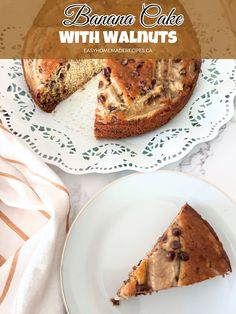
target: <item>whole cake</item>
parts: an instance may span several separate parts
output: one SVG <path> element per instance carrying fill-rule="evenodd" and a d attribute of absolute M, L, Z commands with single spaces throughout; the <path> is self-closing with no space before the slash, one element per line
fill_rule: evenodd
<path fill-rule="evenodd" d="M 120 300 L 129 298 L 135 296 L 148 294 L 173 287 L 181 287 L 197 283 L 217 276 L 224 275 L 232 271 L 229 259 L 218 237 L 213 229 L 208 222 L 201 217 L 193 208 L 186 204 L 163 235 L 157 242 L 151 252 L 147 254 L 145 258 L 139 262 L 138 266 L 133 267 L 128 279 L 124 283 L 118 291 L 116 296 L 112 301 L 114 305 L 119 305 Z"/>
<path fill-rule="evenodd" d="M 52 112 L 58 103 L 73 93 L 81 87 L 94 76 L 99 73 L 100 76 L 95 114 L 94 130 L 96 138 L 122 138 L 141 134 L 162 126 L 175 116 L 187 103 L 195 87 L 200 70 L 200 60 L 185 60 L 179 59 L 167 60 L 163 59 L 159 60 L 149 59 L 144 60 L 138 59 L 109 59 L 101 60 L 97 59 L 75 60 L 51 59 L 24 59 L 22 62 L 26 81 L 33 98 L 43 111 Z"/>

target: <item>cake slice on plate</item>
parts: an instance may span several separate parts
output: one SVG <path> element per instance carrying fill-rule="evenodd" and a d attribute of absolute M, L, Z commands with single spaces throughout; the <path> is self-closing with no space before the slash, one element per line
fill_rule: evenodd
<path fill-rule="evenodd" d="M 128 299 L 133 296 L 144 295 L 173 287 L 181 287 L 193 284 L 218 276 L 227 274 L 232 271 L 229 259 L 216 233 L 206 220 L 203 219 L 193 208 L 186 204 L 182 208 L 177 216 L 162 236 L 157 242 L 151 252 L 133 268 L 128 278 L 117 292 L 117 296 L 111 300 L 114 305 L 119 305 L 120 300 L 124 299 Z"/>

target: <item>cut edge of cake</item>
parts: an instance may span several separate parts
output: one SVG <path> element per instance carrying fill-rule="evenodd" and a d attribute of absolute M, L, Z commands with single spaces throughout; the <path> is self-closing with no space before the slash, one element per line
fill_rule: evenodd
<path fill-rule="evenodd" d="M 51 113 L 61 101 L 62 101 L 84 86 L 85 84 L 102 70 L 102 65 L 103 61 L 99 59 L 82 59 L 74 60 L 52 59 L 23 59 L 22 63 L 25 79 L 31 94 L 34 100 L 41 109 L 46 112 Z"/>

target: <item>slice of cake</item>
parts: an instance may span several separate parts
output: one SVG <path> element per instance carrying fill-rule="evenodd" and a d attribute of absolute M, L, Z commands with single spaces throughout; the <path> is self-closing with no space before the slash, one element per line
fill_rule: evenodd
<path fill-rule="evenodd" d="M 111 300 L 114 305 L 119 305 L 120 300 L 124 299 L 128 299 L 133 296 L 144 295 L 173 287 L 181 287 L 193 284 L 218 276 L 223 276 L 232 271 L 229 259 L 218 237 L 213 229 L 206 220 L 205 220 L 192 208 L 186 203 L 177 216 L 162 236 L 157 242 L 151 252 L 133 268 L 128 278 L 117 292 L 117 296 Z"/>

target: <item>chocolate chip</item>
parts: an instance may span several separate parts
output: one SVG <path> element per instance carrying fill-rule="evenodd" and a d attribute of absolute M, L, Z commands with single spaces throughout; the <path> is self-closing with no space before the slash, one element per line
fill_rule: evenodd
<path fill-rule="evenodd" d="M 103 81 L 99 81 L 98 87 L 99 87 L 100 90 L 104 85 Z"/>
<path fill-rule="evenodd" d="M 147 285 L 145 284 L 141 284 L 143 285 L 137 285 L 136 290 L 136 295 L 145 295 L 151 293 L 152 289 Z"/>
<path fill-rule="evenodd" d="M 141 88 L 140 95 L 140 96 L 144 96 L 146 94 L 146 90 L 142 89 Z"/>
<path fill-rule="evenodd" d="M 64 78 L 64 74 L 62 73 L 60 73 L 60 76 L 59 76 L 62 81 Z"/>
<path fill-rule="evenodd" d="M 120 302 L 121 301 L 111 298 L 113 299 L 110 299 L 114 306 L 119 306 Z"/>
<path fill-rule="evenodd" d="M 71 64 L 67 64 L 67 70 L 69 70 L 71 66 Z"/>
<path fill-rule="evenodd" d="M 111 70 L 111 68 L 109 67 L 105 67 L 103 70 L 103 74 L 106 78 L 110 78 Z"/>
<path fill-rule="evenodd" d="M 106 100 L 105 96 L 101 94 L 102 95 L 99 95 L 97 99 L 100 104 L 104 104 Z"/>
<path fill-rule="evenodd" d="M 172 249 L 176 250 L 181 248 L 181 245 L 179 240 L 174 240 L 176 241 L 172 241 L 170 245 Z"/>
<path fill-rule="evenodd" d="M 140 75 L 138 71 L 136 70 L 135 70 L 131 72 L 131 76 L 134 77 L 134 78 L 139 76 Z"/>
<path fill-rule="evenodd" d="M 142 80 L 139 82 L 139 84 L 143 89 L 146 85 L 146 81 Z"/>
<path fill-rule="evenodd" d="M 177 63 L 181 62 L 181 59 L 173 59 L 173 63 Z"/>
<path fill-rule="evenodd" d="M 145 99 L 144 105 L 149 105 L 153 102 L 154 98 L 155 97 L 151 96 L 146 100 Z"/>
<path fill-rule="evenodd" d="M 175 252 L 171 251 L 170 251 L 166 253 L 166 258 L 171 261 L 174 260 L 175 256 Z"/>
<path fill-rule="evenodd" d="M 183 251 L 181 251 L 178 255 L 179 259 L 183 261 L 188 261 L 189 259 L 189 254 Z"/>
<path fill-rule="evenodd" d="M 112 104 L 109 104 L 108 106 L 108 110 L 111 112 L 116 110 L 118 108 Z"/>
<path fill-rule="evenodd" d="M 162 96 L 159 94 L 154 96 L 154 100 L 156 100 L 160 98 Z"/>
<path fill-rule="evenodd" d="M 181 234 L 181 230 L 178 228 L 173 228 L 172 231 L 172 235 L 176 236 L 180 236 Z"/>
<path fill-rule="evenodd" d="M 136 68 L 136 69 L 140 69 L 144 64 L 144 61 L 141 61 L 137 63 Z"/>
<path fill-rule="evenodd" d="M 128 64 L 128 59 L 122 59 L 121 62 L 121 64 L 125 66 L 126 65 Z"/>
<path fill-rule="evenodd" d="M 151 82 L 152 87 L 154 87 L 156 83 L 156 79 L 152 79 Z"/>
<path fill-rule="evenodd" d="M 142 292 L 140 291 L 145 291 L 149 290 L 149 286 L 145 285 L 147 284 L 141 284 L 143 285 L 138 285 L 136 288 L 137 291 Z"/>

